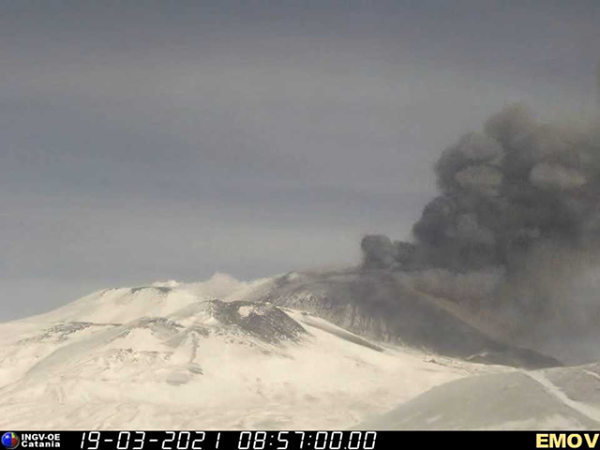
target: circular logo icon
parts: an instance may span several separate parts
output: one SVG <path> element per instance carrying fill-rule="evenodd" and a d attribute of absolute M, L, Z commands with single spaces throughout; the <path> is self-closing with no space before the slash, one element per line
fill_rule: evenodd
<path fill-rule="evenodd" d="M 9 449 L 9 450 L 16 449 L 19 445 L 20 441 L 18 436 L 16 433 L 12 432 L 7 432 L 2 435 L 1 442 L 4 448 Z"/>

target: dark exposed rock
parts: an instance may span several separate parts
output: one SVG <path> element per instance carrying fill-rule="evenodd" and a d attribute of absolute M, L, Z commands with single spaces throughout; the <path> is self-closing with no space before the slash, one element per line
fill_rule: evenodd
<path fill-rule="evenodd" d="M 548 367 L 561 365 L 560 361 L 539 353 L 500 342 L 484 332 L 439 306 L 428 297 L 404 285 L 394 274 L 382 271 L 354 272 L 302 276 L 295 282 L 289 282 L 282 286 L 275 283 L 272 289 L 263 295 L 262 300 L 276 305 L 310 312 L 358 335 L 379 341 L 426 349 L 447 356 L 473 360 L 478 362 L 532 368 Z"/>

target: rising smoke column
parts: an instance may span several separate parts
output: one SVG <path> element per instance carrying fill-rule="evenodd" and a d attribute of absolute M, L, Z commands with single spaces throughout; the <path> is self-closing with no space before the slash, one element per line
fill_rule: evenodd
<path fill-rule="evenodd" d="M 466 134 L 454 145 L 445 150 L 435 166 L 441 195 L 428 204 L 413 231 L 418 243 L 426 248 L 429 254 L 428 263 L 458 270 L 468 270 L 486 265 L 503 265 L 510 268 L 513 262 L 540 242 L 558 242 L 574 248 L 597 240 L 599 228 L 600 182 L 600 143 L 594 130 L 584 131 L 567 126 L 537 123 L 523 106 L 513 105 L 487 120 L 483 132 Z"/>
<path fill-rule="evenodd" d="M 512 105 L 490 118 L 481 132 L 468 133 L 444 151 L 435 166 L 440 194 L 424 208 L 421 218 L 413 227 L 416 244 L 393 242 L 383 236 L 366 236 L 362 244 L 366 265 L 370 267 L 391 266 L 393 261 L 399 267 L 442 267 L 458 271 L 466 271 L 487 266 L 507 266 L 541 242 L 557 242 L 574 248 L 596 242 L 600 231 L 600 141 L 597 127 L 582 131 L 569 126 L 538 123 L 522 105 Z"/>
<path fill-rule="evenodd" d="M 496 300 L 519 305 L 519 314 L 524 311 L 536 312 L 566 292 L 566 283 L 598 261 L 600 238 L 600 128 L 597 123 L 587 127 L 539 123 L 523 105 L 511 105 L 490 118 L 481 131 L 466 134 L 443 152 L 435 165 L 439 195 L 426 205 L 419 220 L 413 227 L 414 243 L 395 242 L 384 236 L 366 236 L 363 240 L 364 267 L 409 271 L 443 270 L 462 275 L 490 269 L 503 276 L 501 288 L 495 292 Z"/>

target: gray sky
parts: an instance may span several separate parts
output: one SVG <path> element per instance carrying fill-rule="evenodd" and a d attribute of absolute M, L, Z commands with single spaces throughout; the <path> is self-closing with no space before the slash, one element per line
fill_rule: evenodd
<path fill-rule="evenodd" d="M 478 129 L 487 117 L 508 102 L 524 101 L 542 116 L 589 113 L 596 106 L 594 69 L 600 56 L 600 4 L 597 0 L 549 1 L 223 1 L 1 1 L 0 5 L 0 321 L 45 311 L 103 287 L 141 284 L 163 279 L 198 280 L 220 271 L 245 279 L 300 269 L 357 262 L 360 236 L 367 232 L 383 232 L 397 238 L 406 237 L 435 188 L 431 165 L 441 150 L 465 132 Z"/>

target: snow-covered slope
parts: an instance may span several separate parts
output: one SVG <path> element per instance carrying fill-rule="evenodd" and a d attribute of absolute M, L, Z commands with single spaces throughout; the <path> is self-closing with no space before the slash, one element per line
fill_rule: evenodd
<path fill-rule="evenodd" d="M 233 428 L 346 428 L 381 413 L 445 382 L 474 374 L 507 372 L 510 368 L 476 364 L 428 354 L 422 351 L 368 340 L 308 312 L 251 299 L 272 288 L 276 280 L 262 280 L 253 284 L 243 283 L 221 276 L 206 283 L 187 285 L 169 282 L 144 287 L 112 289 L 95 293 L 47 314 L 0 325 L 0 394 L 11 413 L 0 417 L 0 428 L 34 429 L 111 428 L 166 429 Z"/>
<path fill-rule="evenodd" d="M 381 416 L 372 419 L 356 427 L 360 429 L 408 430 L 415 429 L 533 429 L 541 430 L 558 429 L 600 429 L 600 364 L 524 372 L 516 372 L 472 377 L 451 382 L 435 388 Z"/>

